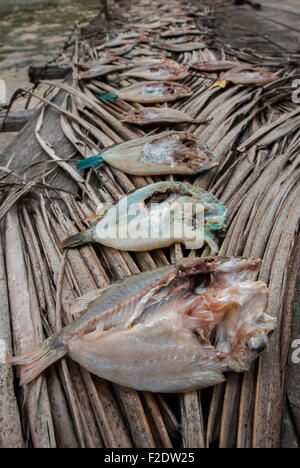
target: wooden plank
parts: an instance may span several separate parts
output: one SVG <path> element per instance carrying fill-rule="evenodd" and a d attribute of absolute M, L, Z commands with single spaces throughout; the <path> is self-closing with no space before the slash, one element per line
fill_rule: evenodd
<path fill-rule="evenodd" d="M 0 113 L 0 129 L 2 128 L 2 132 L 16 132 L 20 131 L 29 120 L 36 115 L 38 111 L 34 109 L 30 110 L 18 110 L 9 112 L 7 116 L 5 111 Z M 2 126 L 4 121 L 3 129 Z"/>

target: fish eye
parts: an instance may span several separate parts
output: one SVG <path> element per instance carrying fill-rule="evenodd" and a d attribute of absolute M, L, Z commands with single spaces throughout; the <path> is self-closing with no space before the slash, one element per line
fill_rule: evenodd
<path fill-rule="evenodd" d="M 252 351 L 258 353 L 258 354 L 263 352 L 265 350 L 267 343 L 267 338 L 263 335 L 264 336 L 251 337 L 249 341 L 247 343 L 246 341 L 246 346 Z"/>
<path fill-rule="evenodd" d="M 207 274 L 203 273 L 201 274 L 197 274 L 193 282 L 193 292 L 200 295 L 204 294 L 206 291 L 210 286 L 211 282 L 211 278 L 210 274 Z"/>

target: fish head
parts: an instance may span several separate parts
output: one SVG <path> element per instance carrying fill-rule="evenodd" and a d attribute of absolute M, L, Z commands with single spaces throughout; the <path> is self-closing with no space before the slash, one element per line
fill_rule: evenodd
<path fill-rule="evenodd" d="M 168 166 L 168 173 L 189 174 L 204 172 L 217 165 L 214 155 L 206 145 L 198 140 L 194 135 L 188 132 L 173 132 L 165 132 L 165 133 L 155 137 L 144 145 L 142 160 L 146 163 L 156 165 L 156 167 L 163 166 Z"/>
<path fill-rule="evenodd" d="M 224 261 L 220 257 L 220 263 L 206 264 L 206 271 L 202 268 L 203 273 L 194 275 L 193 291 L 200 296 L 198 315 L 201 308 L 208 309 L 213 313 L 214 320 L 206 331 L 208 338 L 217 351 L 224 354 L 228 362 L 229 367 L 238 371 L 246 371 L 250 365 L 265 349 L 271 335 L 277 327 L 277 319 L 266 313 L 269 293 L 266 284 L 261 281 L 254 281 L 260 266 L 260 261 L 236 258 Z"/>

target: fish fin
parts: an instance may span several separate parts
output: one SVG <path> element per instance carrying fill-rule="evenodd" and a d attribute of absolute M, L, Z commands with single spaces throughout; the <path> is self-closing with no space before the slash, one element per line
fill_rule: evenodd
<path fill-rule="evenodd" d="M 95 232 L 95 226 L 80 232 L 74 235 L 70 236 L 63 240 L 62 245 L 61 243 L 62 248 L 72 247 L 76 247 L 87 243 L 93 241 Z"/>
<path fill-rule="evenodd" d="M 220 80 L 216 81 L 213 85 L 211 85 L 209 89 L 214 89 L 212 88 L 218 87 L 225 88 L 227 84 L 227 80 Z"/>
<path fill-rule="evenodd" d="M 100 93 L 99 96 L 100 101 L 104 101 L 108 100 L 115 99 L 119 96 L 118 95 L 114 93 Z"/>
<path fill-rule="evenodd" d="M 78 168 L 76 169 L 82 170 L 104 162 L 103 158 L 99 155 L 93 156 L 82 160 L 78 162 L 76 166 Z"/>
<path fill-rule="evenodd" d="M 59 334 L 55 334 L 48 338 L 37 347 L 31 351 L 20 356 L 14 357 L 7 357 L 6 360 L 10 364 L 22 366 L 20 376 L 20 385 L 26 385 L 34 379 L 44 370 L 52 364 L 63 357 L 67 352 L 65 345 L 59 340 Z"/>
<path fill-rule="evenodd" d="M 102 295 L 102 293 L 110 286 L 106 286 L 106 287 L 88 292 L 88 293 L 76 299 L 74 303 L 71 307 L 70 312 L 71 315 L 80 314 L 85 311 L 86 311 L 90 304 L 95 300 Z"/>

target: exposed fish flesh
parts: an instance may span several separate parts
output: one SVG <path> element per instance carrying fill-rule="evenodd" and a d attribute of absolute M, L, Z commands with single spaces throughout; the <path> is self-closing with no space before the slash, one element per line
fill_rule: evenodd
<path fill-rule="evenodd" d="M 86 71 L 83 71 L 78 74 L 75 78 L 75 79 L 80 80 L 85 80 L 107 75 L 107 74 L 120 71 L 126 69 L 126 65 L 98 65 L 100 66 L 93 67 Z"/>
<path fill-rule="evenodd" d="M 129 277 L 102 290 L 96 290 L 78 299 L 73 308 L 73 312 L 85 312 L 81 317 L 44 341 L 40 346 L 20 357 L 6 358 L 9 363 L 21 365 L 21 385 L 27 384 L 53 363 L 67 355 L 91 372 L 103 378 L 127 387 L 151 392 L 183 392 L 210 386 L 225 381 L 223 373 L 232 370 L 238 372 L 248 371 L 250 365 L 265 348 L 276 325 L 276 320 L 265 313 L 268 295 L 268 289 L 262 281 L 253 281 L 261 261 L 236 258 L 209 257 L 193 259 L 184 259 L 180 263 L 148 271 Z"/>
<path fill-rule="evenodd" d="M 166 247 L 178 242 L 184 243 L 187 248 L 201 248 L 205 242 L 210 246 L 213 253 L 218 252 L 216 233 L 224 234 L 227 210 L 216 197 L 201 188 L 194 187 L 187 183 L 165 181 L 151 184 L 138 190 L 124 198 L 109 209 L 95 226 L 67 238 L 63 243 L 63 247 L 75 247 L 93 241 L 121 250 L 138 251 L 143 251 Z"/>
<path fill-rule="evenodd" d="M 101 101 L 118 98 L 130 102 L 135 102 L 143 104 L 161 103 L 173 101 L 185 97 L 191 96 L 192 92 L 189 88 L 180 84 L 171 82 L 155 82 L 157 81 L 149 82 L 145 81 L 121 89 L 113 93 L 101 93 L 99 97 Z"/>
<path fill-rule="evenodd" d="M 167 38 L 178 37 L 188 35 L 195 35 L 200 36 L 201 34 L 202 33 L 198 30 L 194 31 L 196 30 L 185 29 L 185 30 L 180 29 L 178 30 L 168 31 L 160 34 L 160 37 Z"/>
<path fill-rule="evenodd" d="M 185 113 L 185 112 L 166 107 L 143 107 L 145 108 L 134 109 L 122 116 L 121 122 L 125 122 L 130 123 L 137 125 L 142 125 L 162 123 L 177 123 L 181 122 L 200 123 L 205 123 L 208 121 L 200 121 L 192 117 Z"/>
<path fill-rule="evenodd" d="M 109 47 L 115 48 L 113 47 L 124 45 L 133 42 L 139 43 L 137 42 L 145 41 L 145 36 L 141 36 L 140 34 L 136 33 L 125 33 L 123 34 L 119 34 L 117 37 L 106 42 L 103 46 L 104 47 L 111 48 Z"/>
<path fill-rule="evenodd" d="M 192 62 L 191 61 L 190 66 L 195 69 L 204 72 L 216 72 L 228 70 L 235 68 L 240 65 L 239 64 L 238 62 L 232 62 L 224 60 L 225 61 L 221 61 L 199 62 Z"/>
<path fill-rule="evenodd" d="M 132 43 L 123 45 L 123 46 L 116 48 L 110 48 L 108 49 L 110 50 L 103 55 L 117 56 L 121 56 L 131 51 L 137 44 L 138 43 L 134 42 Z M 98 46 L 100 47 L 96 47 L 96 49 L 101 49 L 104 47 L 102 46 Z"/>
<path fill-rule="evenodd" d="M 135 68 L 125 72 L 120 75 L 120 78 L 127 77 L 131 77 L 138 78 L 146 80 L 155 81 L 172 81 L 179 80 L 185 78 L 189 75 L 188 67 L 181 65 L 176 62 L 172 60 L 167 59 L 162 62 L 157 64 L 150 65 L 146 65 Z"/>
<path fill-rule="evenodd" d="M 166 51 L 179 53 L 192 51 L 205 48 L 207 47 L 207 45 L 201 42 L 197 43 L 198 42 L 192 42 L 184 43 L 176 44 L 178 43 L 171 44 L 171 41 L 165 42 L 157 40 L 157 41 L 152 43 L 152 47 L 158 48 Z"/>
<path fill-rule="evenodd" d="M 278 80 L 278 76 L 271 72 L 247 66 L 242 66 L 231 69 L 220 77 L 211 87 L 211 89 L 218 86 L 223 88 L 226 86 L 227 82 L 231 82 L 235 84 L 242 84 L 247 85 L 251 84 L 264 85 Z"/>
<path fill-rule="evenodd" d="M 105 150 L 98 155 L 80 161 L 77 165 L 78 170 L 93 166 L 104 161 L 110 165 L 117 168 L 126 173 L 134 175 L 155 175 L 170 174 L 193 175 L 198 173 L 205 172 L 217 165 L 214 155 L 209 149 L 206 144 L 200 141 L 192 134 L 188 132 L 168 131 L 158 134 L 135 139 L 116 145 Z"/>
<path fill-rule="evenodd" d="M 129 58 L 131 58 L 137 56 L 157 56 L 160 54 L 166 54 L 162 51 L 160 52 L 156 51 L 152 51 L 147 48 L 143 47 L 135 47 L 134 49 L 124 55 L 124 57 Z"/>

